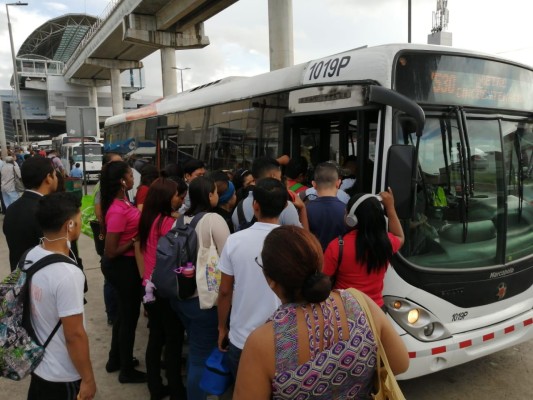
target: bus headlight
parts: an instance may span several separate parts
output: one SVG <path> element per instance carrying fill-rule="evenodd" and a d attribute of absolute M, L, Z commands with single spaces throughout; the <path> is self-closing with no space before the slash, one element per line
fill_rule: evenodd
<path fill-rule="evenodd" d="M 385 304 L 390 315 L 395 322 L 411 335 L 420 340 L 425 342 L 439 340 L 451 336 L 449 332 L 439 320 L 429 311 L 417 304 L 409 300 L 392 296 L 384 296 Z"/>
<path fill-rule="evenodd" d="M 414 308 L 409 311 L 407 315 L 407 321 L 411 324 L 415 324 L 419 319 L 420 313 L 418 309 L 416 308 Z"/>

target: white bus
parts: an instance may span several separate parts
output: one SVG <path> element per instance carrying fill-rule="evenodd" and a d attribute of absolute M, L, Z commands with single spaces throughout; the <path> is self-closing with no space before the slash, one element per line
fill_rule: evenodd
<path fill-rule="evenodd" d="M 111 148 L 164 145 L 156 152 L 160 164 L 179 161 L 181 147 L 193 150 L 192 156 L 204 160 L 210 168 L 233 168 L 261 155 L 304 155 L 312 165 L 332 158 L 342 163 L 349 154 L 357 154 L 357 187 L 359 191 L 377 193 L 391 185 L 395 195 L 397 209 L 406 233 L 406 242 L 387 273 L 383 293 L 390 317 L 407 346 L 411 360 L 409 370 L 400 377 L 408 379 L 451 367 L 520 343 L 533 338 L 533 75 L 531 67 L 480 53 L 439 46 L 394 44 L 353 50 L 254 77 L 218 81 L 162 100 L 145 108 L 110 118 L 105 123 L 105 146 Z"/>
<path fill-rule="evenodd" d="M 60 158 L 67 175 L 70 176 L 70 172 L 77 162 L 80 164 L 80 170 L 85 171 L 84 178 L 88 181 L 98 181 L 102 169 L 103 149 L 103 144 L 99 143 L 87 143 L 83 144 L 81 142 L 77 143 L 68 143 L 61 146 Z M 84 170 L 83 157 L 83 152 L 85 157 L 85 168 Z"/>
<path fill-rule="evenodd" d="M 59 135 L 52 138 L 51 141 L 52 150 L 55 150 L 58 155 L 61 151 L 61 147 L 65 144 L 70 143 L 78 143 L 82 141 L 81 136 L 76 136 L 68 135 L 67 132 Z M 98 141 L 97 136 L 84 136 L 84 142 L 97 143 Z"/>

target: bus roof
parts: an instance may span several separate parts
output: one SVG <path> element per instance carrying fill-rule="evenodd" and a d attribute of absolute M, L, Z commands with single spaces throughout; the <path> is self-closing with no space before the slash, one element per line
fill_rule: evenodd
<path fill-rule="evenodd" d="M 348 56 L 352 58 L 349 68 L 337 77 L 313 80 L 311 85 L 355 81 L 374 81 L 387 88 L 391 88 L 392 69 L 394 60 L 398 52 L 403 50 L 436 51 L 442 53 L 475 56 L 498 60 L 528 68 L 515 62 L 479 52 L 454 48 L 445 46 L 410 44 L 388 44 L 378 46 L 357 48 L 319 59 L 313 60 L 294 66 L 277 70 L 252 77 L 235 77 L 225 78 L 166 98 L 162 98 L 145 107 L 108 118 L 105 123 L 106 127 L 125 122 L 199 108 L 209 105 L 214 105 L 282 91 L 290 90 L 306 86 L 305 78 L 308 68 L 315 64 L 335 57 L 340 58 Z"/>

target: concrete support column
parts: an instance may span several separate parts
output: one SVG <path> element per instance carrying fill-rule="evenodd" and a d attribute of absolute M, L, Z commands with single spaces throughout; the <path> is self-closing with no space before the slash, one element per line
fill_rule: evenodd
<path fill-rule="evenodd" d="M 0 100 L 0 138 L 1 154 L 1 158 L 4 159 L 7 155 L 7 145 L 5 131 L 4 121 L 2 104 Z"/>
<path fill-rule="evenodd" d="M 112 111 L 113 115 L 123 114 L 123 100 L 121 84 L 120 79 L 120 70 L 113 67 L 110 71 L 111 88 L 112 102 Z"/>
<path fill-rule="evenodd" d="M 294 65 L 293 32 L 293 23 L 292 0 L 268 0 L 269 30 L 270 62 L 270 71 Z"/>
<path fill-rule="evenodd" d="M 177 81 L 176 70 L 172 68 L 176 66 L 176 56 L 174 48 L 165 47 L 160 50 L 161 56 L 162 80 L 163 92 L 163 96 L 166 97 L 172 95 L 177 94 Z"/>
<path fill-rule="evenodd" d="M 88 88 L 89 92 L 89 106 L 95 108 L 96 123 L 97 131 L 97 136 L 99 140 L 100 138 L 100 128 L 99 119 L 98 106 L 97 91 L 97 87 L 95 86 L 91 86 Z"/>

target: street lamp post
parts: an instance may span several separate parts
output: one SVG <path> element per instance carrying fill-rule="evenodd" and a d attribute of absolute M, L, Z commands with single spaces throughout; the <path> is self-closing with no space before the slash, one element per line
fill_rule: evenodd
<path fill-rule="evenodd" d="M 9 6 L 27 6 L 29 3 L 24 3 L 20 2 L 14 3 L 6 3 L 6 9 L 8 24 L 8 28 L 10 40 L 12 58 L 13 66 L 13 76 L 18 103 L 19 115 L 19 120 L 21 125 L 22 135 L 22 142 L 27 144 L 27 133 L 25 125 L 23 120 L 22 105 L 20 89 L 16 63 L 16 57 L 14 47 L 12 31 L 10 20 L 9 11 Z"/>
<path fill-rule="evenodd" d="M 183 91 L 183 71 L 185 70 L 189 70 L 192 68 L 186 67 L 182 68 L 176 67 L 171 67 L 174 69 L 178 70 L 180 73 L 181 91 L 182 93 Z"/>

